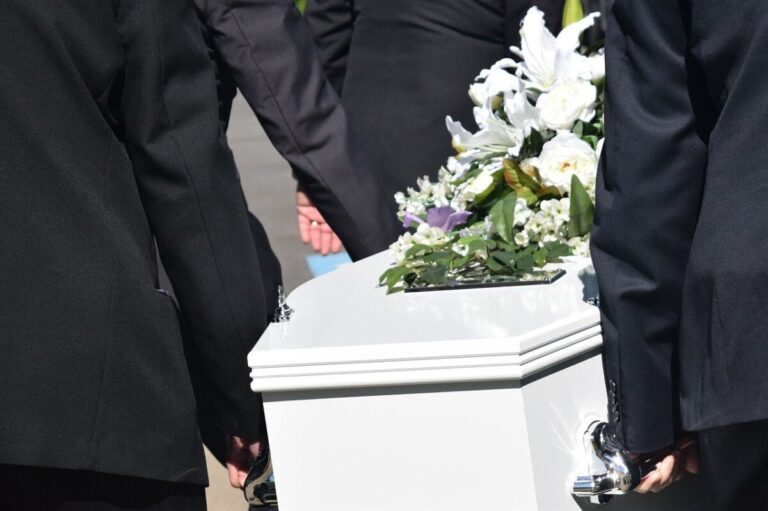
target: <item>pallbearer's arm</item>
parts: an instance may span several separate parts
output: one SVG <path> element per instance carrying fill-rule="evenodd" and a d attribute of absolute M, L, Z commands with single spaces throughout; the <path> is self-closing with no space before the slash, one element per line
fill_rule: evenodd
<path fill-rule="evenodd" d="M 677 389 L 675 383 L 677 338 L 684 276 L 700 205 L 707 156 L 706 135 L 697 128 L 697 109 L 689 91 L 688 80 L 691 68 L 684 11 L 677 0 L 616 0 L 609 23 L 607 41 L 607 135 L 597 182 L 597 209 L 591 247 L 600 287 L 604 334 L 604 362 L 609 395 L 609 416 L 628 449 L 638 452 L 650 452 L 673 444 L 679 429 Z"/>
<path fill-rule="evenodd" d="M 326 79 L 306 22 L 290 0 L 196 0 L 196 4 L 219 52 L 238 87 L 256 114 L 273 144 L 292 166 L 295 175 L 315 205 L 341 239 L 352 257 L 358 259 L 385 249 L 397 237 L 398 231 L 393 211 L 395 199 L 385 197 L 379 177 L 367 162 L 363 148 L 355 138 L 339 99 Z"/>
<path fill-rule="evenodd" d="M 320 57 L 329 80 L 338 94 L 342 94 L 352 39 L 354 16 L 352 0 L 308 0 L 305 15 L 310 26 Z"/>
<path fill-rule="evenodd" d="M 223 432 L 254 439 L 261 434 L 262 413 L 260 397 L 250 391 L 247 355 L 264 330 L 266 316 L 258 259 L 249 228 L 245 203 L 233 158 L 220 131 L 214 74 L 202 40 L 199 25 L 192 3 L 187 0 L 121 0 L 118 22 L 125 49 L 125 85 L 123 107 L 127 144 L 144 208 L 181 307 L 187 328 L 186 333 L 200 354 L 205 378 L 209 385 L 217 422 Z"/>

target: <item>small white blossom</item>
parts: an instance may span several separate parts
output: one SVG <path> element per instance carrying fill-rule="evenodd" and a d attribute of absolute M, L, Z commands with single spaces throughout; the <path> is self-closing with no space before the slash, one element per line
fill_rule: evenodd
<path fill-rule="evenodd" d="M 514 239 L 515 244 L 522 248 L 527 247 L 530 243 L 530 237 L 527 230 L 522 231 L 515 234 Z"/>
<path fill-rule="evenodd" d="M 390 253 L 398 264 L 402 264 L 405 260 L 405 253 L 412 248 L 414 244 L 412 234 L 408 232 L 403 235 L 389 247 Z"/>
<path fill-rule="evenodd" d="M 478 222 L 468 227 L 461 229 L 459 233 L 461 238 L 475 237 L 476 236 L 482 237 L 486 237 L 488 232 L 487 225 L 485 222 Z"/>
<path fill-rule="evenodd" d="M 416 232 L 412 236 L 413 241 L 415 244 L 424 245 L 432 247 L 442 245 L 448 241 L 445 232 L 441 229 L 437 227 L 432 227 L 425 223 L 421 223 L 417 228 Z"/>
<path fill-rule="evenodd" d="M 586 257 L 590 257 L 590 251 L 589 236 L 582 237 L 575 237 L 568 240 L 567 243 L 571 248 L 574 256 Z"/>
<path fill-rule="evenodd" d="M 520 227 L 524 226 L 529 219 L 532 214 L 532 210 L 528 206 L 526 200 L 521 198 L 516 199 L 516 204 L 514 220 L 514 224 L 516 227 Z"/>

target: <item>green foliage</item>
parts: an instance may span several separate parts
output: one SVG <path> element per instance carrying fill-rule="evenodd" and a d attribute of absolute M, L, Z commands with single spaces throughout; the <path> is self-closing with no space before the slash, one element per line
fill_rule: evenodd
<path fill-rule="evenodd" d="M 494 204 L 489 213 L 492 222 L 501 238 L 507 242 L 512 242 L 514 237 L 514 232 L 515 212 L 517 196 L 515 192 L 510 192 L 505 197 Z"/>
<path fill-rule="evenodd" d="M 583 185 L 576 175 L 573 175 L 571 184 L 569 234 L 571 237 L 582 236 L 589 234 L 592 225 L 594 213 L 594 205 L 588 193 Z"/>
<path fill-rule="evenodd" d="M 531 134 L 524 140 L 519 157 L 520 161 L 537 156 L 540 154 L 544 144 L 552 136 L 545 131 L 541 132 L 535 129 L 531 129 Z"/>
<path fill-rule="evenodd" d="M 297 7 L 300 11 L 300 12 L 304 13 L 306 8 L 307 2 L 309 0 L 294 0 Z"/>

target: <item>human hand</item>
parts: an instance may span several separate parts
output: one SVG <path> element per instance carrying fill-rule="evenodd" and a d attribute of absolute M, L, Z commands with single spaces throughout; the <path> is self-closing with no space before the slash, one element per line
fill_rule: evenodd
<path fill-rule="evenodd" d="M 686 437 L 677 444 L 672 452 L 668 454 L 656 465 L 656 469 L 645 476 L 634 490 L 639 493 L 659 492 L 680 479 L 687 473 L 695 474 L 699 472 L 699 452 L 698 441 L 696 437 Z"/>
<path fill-rule="evenodd" d="M 265 440 L 248 441 L 236 436 L 232 436 L 229 443 L 226 461 L 230 484 L 235 488 L 241 488 L 243 487 L 252 462 L 259 454 L 261 450 L 266 444 Z"/>
<path fill-rule="evenodd" d="M 342 248 L 342 243 L 340 239 L 326 222 L 321 214 L 301 188 L 299 186 L 296 193 L 296 201 L 298 217 L 298 222 L 301 239 L 306 244 L 311 244 L 312 249 L 316 252 L 326 255 L 330 253 L 338 253 Z"/>

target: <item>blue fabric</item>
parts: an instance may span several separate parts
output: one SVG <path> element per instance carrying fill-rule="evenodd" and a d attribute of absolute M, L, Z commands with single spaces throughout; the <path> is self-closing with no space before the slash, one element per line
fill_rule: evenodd
<path fill-rule="evenodd" d="M 311 255 L 306 258 L 307 265 L 313 277 L 318 277 L 335 270 L 340 266 L 352 262 L 349 256 L 345 251 L 337 254 L 331 254 L 326 256 L 320 255 Z"/>

